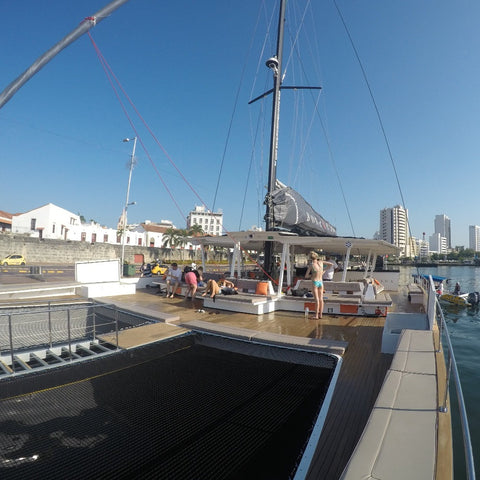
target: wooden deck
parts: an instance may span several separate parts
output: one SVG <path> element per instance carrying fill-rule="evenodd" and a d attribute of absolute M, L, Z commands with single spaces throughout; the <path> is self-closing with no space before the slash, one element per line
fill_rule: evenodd
<path fill-rule="evenodd" d="M 276 312 L 259 316 L 206 309 L 204 313 L 197 311 L 203 308 L 202 300 L 167 299 L 155 294 L 153 290 L 138 291 L 135 296 L 113 297 L 101 300 L 114 303 L 123 308 L 149 310 L 161 316 L 168 314 L 179 318 L 179 324 L 195 319 L 225 325 L 255 330 L 309 338 L 316 338 L 347 341 L 348 346 L 343 357 L 343 363 L 321 437 L 307 479 L 335 479 L 339 478 L 354 449 L 356 444 L 362 433 L 383 382 L 385 374 L 394 356 L 380 353 L 382 334 L 385 319 L 380 317 L 336 316 L 325 315 L 321 321 L 305 318 L 303 314 L 292 312 Z M 141 335 L 140 329 L 136 334 Z"/>
<path fill-rule="evenodd" d="M 346 341 L 348 345 L 343 356 L 343 362 L 330 407 L 307 478 L 312 479 L 335 479 L 339 478 L 352 453 L 362 433 L 394 355 L 380 354 L 382 335 L 385 318 L 379 317 L 340 316 L 326 315 L 320 321 L 304 317 L 304 313 L 290 312 L 275 312 L 258 316 L 203 308 L 203 300 L 198 298 L 193 301 L 180 298 L 168 299 L 158 295 L 156 289 L 138 290 L 135 295 L 130 295 L 101 298 L 102 302 L 115 304 L 120 308 L 144 314 L 163 322 L 155 325 L 135 328 L 121 333 L 119 340 L 120 345 L 128 348 L 136 345 L 140 345 L 168 337 L 181 330 L 181 324 L 193 320 L 200 320 L 212 323 L 266 332 L 309 338 Z M 391 295 L 399 311 L 413 311 L 419 307 L 408 304 L 405 291 Z"/>

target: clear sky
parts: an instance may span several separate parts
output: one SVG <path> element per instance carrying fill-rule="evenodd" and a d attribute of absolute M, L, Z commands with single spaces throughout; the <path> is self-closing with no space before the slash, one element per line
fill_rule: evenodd
<path fill-rule="evenodd" d="M 122 95 L 130 120 L 125 114 L 86 34 L 63 51 L 38 73 L 0 110 L 1 162 L 0 209 L 12 213 L 25 212 L 50 202 L 115 229 L 125 201 L 132 143 L 122 143 L 122 138 L 139 136 L 130 192 L 129 223 L 166 219 L 183 228 L 188 211 L 204 202 L 209 209 L 223 209 L 226 229 L 235 230 L 263 224 L 271 98 L 248 106 L 248 101 L 271 88 L 271 74 L 264 64 L 275 52 L 276 13 L 271 13 L 277 1 L 179 0 L 175 1 L 131 0 L 90 31 L 94 41 L 148 127 L 146 127 Z M 369 91 L 333 0 L 313 1 L 304 15 L 306 0 L 289 0 L 287 14 L 284 85 L 313 85 L 323 87 L 319 99 L 315 92 L 282 91 L 278 178 L 300 192 L 343 235 L 372 236 L 378 228 L 380 209 L 406 203 L 413 236 L 432 235 L 436 214 L 446 214 L 452 221 L 452 244 L 468 246 L 468 225 L 479 224 L 480 144 L 480 3 L 472 1 L 404 0 L 400 2 L 336 0 L 368 78 L 395 164 L 402 195 Z M 0 91 L 83 20 L 106 6 L 108 0 L 36 0 L 2 1 Z"/>

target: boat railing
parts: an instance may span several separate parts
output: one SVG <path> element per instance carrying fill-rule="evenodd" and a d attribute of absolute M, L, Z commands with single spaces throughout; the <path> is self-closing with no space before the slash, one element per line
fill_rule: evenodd
<path fill-rule="evenodd" d="M 12 369 L 15 374 L 15 356 L 22 352 L 46 348 L 50 349 L 59 345 L 66 345 L 70 354 L 70 359 L 73 359 L 72 348 L 75 343 L 87 341 L 97 341 L 99 335 L 114 334 L 115 340 L 114 347 L 118 350 L 119 312 L 116 306 L 112 304 L 99 304 L 91 303 L 67 305 L 50 302 L 46 302 L 41 306 L 28 306 L 4 313 L 0 313 L 0 353 L 2 357 L 11 357 Z"/>
<path fill-rule="evenodd" d="M 475 480 L 475 475 L 474 458 L 464 398 L 460 378 L 456 361 L 448 329 L 442 309 L 434 290 L 434 284 L 432 279 L 430 279 L 429 298 L 434 299 L 434 311 L 436 320 L 439 330 L 439 335 L 437 351 L 442 353 L 442 345 L 446 364 L 445 392 L 443 400 L 438 410 L 443 413 L 448 412 L 447 401 L 451 379 L 453 379 L 455 388 L 462 431 L 463 443 L 464 448 L 467 480 Z"/>

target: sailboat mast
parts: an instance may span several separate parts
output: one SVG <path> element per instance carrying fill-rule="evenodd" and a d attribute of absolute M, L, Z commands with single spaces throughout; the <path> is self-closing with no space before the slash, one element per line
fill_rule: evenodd
<path fill-rule="evenodd" d="M 278 147 L 279 121 L 280 101 L 280 97 L 282 78 L 282 67 L 283 45 L 285 16 L 286 0 L 281 0 L 279 15 L 276 56 L 267 60 L 266 65 L 273 71 L 274 84 L 273 89 L 272 114 L 269 165 L 269 170 L 268 189 L 266 199 L 266 213 L 265 217 L 266 223 L 266 231 L 273 231 L 275 226 L 273 207 L 271 195 L 276 186 L 276 175 Z M 265 259 L 264 268 L 267 273 L 270 273 L 272 269 L 273 253 L 273 243 L 267 242 L 265 246 Z"/>
<path fill-rule="evenodd" d="M 276 56 L 267 60 L 267 66 L 273 71 L 273 89 L 272 112 L 272 123 L 270 133 L 270 154 L 268 170 L 269 174 L 268 179 L 268 197 L 275 188 L 277 177 L 278 134 L 280 119 L 280 88 L 282 84 L 282 67 L 283 45 L 283 36 L 285 20 L 285 6 L 286 0 L 281 0 L 280 10 L 278 24 L 277 51 Z M 273 230 L 274 226 L 273 209 L 271 203 L 267 201 L 266 224 L 266 230 Z"/>

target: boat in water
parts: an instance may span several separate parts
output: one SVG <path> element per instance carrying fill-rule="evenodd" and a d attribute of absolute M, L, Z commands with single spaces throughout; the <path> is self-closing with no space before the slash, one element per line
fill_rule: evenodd
<path fill-rule="evenodd" d="M 0 467 L 3 478 L 229 478 L 362 479 L 453 479 L 450 380 L 456 384 L 464 425 L 468 479 L 475 477 L 466 416 L 456 367 L 451 377 L 444 357 L 456 364 L 432 277 L 426 277 L 414 285 L 399 285 L 399 273 L 378 268 L 377 258 L 398 253 L 397 247 L 379 240 L 337 236 L 332 226 L 320 215 L 314 214 L 287 187 L 279 186 L 272 168 L 267 197 L 267 231 L 230 232 L 223 236 L 191 239 L 202 246 L 205 278 L 215 278 L 205 253 L 208 246 L 231 249 L 229 272 L 239 294 L 186 300 L 187 286 L 183 283 L 172 300 L 157 296 L 150 277 L 128 282 L 120 276 L 120 264 L 108 268 L 92 263 L 76 265 L 76 283 L 69 285 L 16 286 L 0 292 L 2 349 L 0 384 Z M 324 317 L 318 321 L 307 316 L 312 306 L 308 283 L 296 269 L 311 249 L 343 260 L 343 268 L 326 287 Z M 285 20 L 285 0 L 280 0 L 278 52 L 266 62 L 273 71 L 277 95 L 282 87 L 281 34 Z M 271 167 L 276 166 L 279 98 L 273 100 Z M 259 278 L 252 278 L 245 260 L 253 252 L 265 254 Z M 54 295 L 92 301 L 83 306 L 73 305 L 54 308 Z M 365 266 L 362 271 L 348 269 L 352 255 Z M 308 212 L 306 223 L 295 211 Z M 43 305 L 31 305 L 41 296 Z"/>
<path fill-rule="evenodd" d="M 470 294 L 466 293 L 461 293 L 457 294 L 451 293 L 445 293 L 441 295 L 440 294 L 439 299 L 442 301 L 460 306 L 465 306 L 465 307 L 473 305 L 469 302 L 469 298 Z"/>

